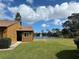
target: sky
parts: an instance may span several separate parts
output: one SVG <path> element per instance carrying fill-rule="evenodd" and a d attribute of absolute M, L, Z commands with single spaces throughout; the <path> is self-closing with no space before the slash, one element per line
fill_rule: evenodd
<path fill-rule="evenodd" d="M 45 30 L 43 31 L 47 32 L 47 30 L 50 30 L 54 28 L 55 30 L 55 28 L 62 29 L 63 29 L 62 24 L 69 19 L 66 18 L 71 15 L 73 13 L 79 13 L 79 0 L 0 0 L 0 19 L 7 20 L 5 19 L 10 20 L 16 20 L 14 19 L 17 12 L 18 12 L 20 13 L 22 18 L 21 17 L 23 25 L 24 26 L 32 26 L 34 30 L 34 32 L 41 32 L 41 30 Z"/>

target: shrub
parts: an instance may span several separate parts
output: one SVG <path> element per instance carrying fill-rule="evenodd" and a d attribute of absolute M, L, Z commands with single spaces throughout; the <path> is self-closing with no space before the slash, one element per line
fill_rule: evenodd
<path fill-rule="evenodd" d="M 4 38 L 0 39 L 0 49 L 2 49 L 9 48 L 11 44 L 11 39 L 9 38 Z"/>
<path fill-rule="evenodd" d="M 78 50 L 79 48 L 79 38 L 76 38 L 74 41 L 75 45 L 76 44 Z"/>

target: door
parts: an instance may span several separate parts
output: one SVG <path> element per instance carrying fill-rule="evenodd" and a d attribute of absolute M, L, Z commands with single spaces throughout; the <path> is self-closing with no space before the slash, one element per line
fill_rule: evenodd
<path fill-rule="evenodd" d="M 30 41 L 30 32 L 27 32 L 25 33 L 26 41 Z"/>
<path fill-rule="evenodd" d="M 30 32 L 24 32 L 22 35 L 22 40 L 25 42 L 29 42 L 30 40 Z"/>
<path fill-rule="evenodd" d="M 17 41 L 22 41 L 22 32 L 18 31 L 17 32 Z"/>

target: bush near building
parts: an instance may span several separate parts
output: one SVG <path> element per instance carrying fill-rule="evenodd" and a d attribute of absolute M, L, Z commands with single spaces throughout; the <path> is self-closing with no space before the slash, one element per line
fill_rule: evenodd
<path fill-rule="evenodd" d="M 2 49 L 9 48 L 11 44 L 11 39 L 9 38 L 1 38 L 0 41 L 0 49 Z"/>

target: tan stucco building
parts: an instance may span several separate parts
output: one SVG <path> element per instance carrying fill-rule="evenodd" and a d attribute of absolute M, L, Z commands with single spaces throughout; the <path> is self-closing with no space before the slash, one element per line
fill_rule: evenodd
<path fill-rule="evenodd" d="M 18 21 L 6 20 L 0 20 L 0 38 L 4 38 L 7 37 L 12 39 L 12 43 L 14 43 L 18 41 L 28 42 L 32 42 L 33 40 L 33 30 L 31 26 L 26 27 L 22 27 Z"/>

